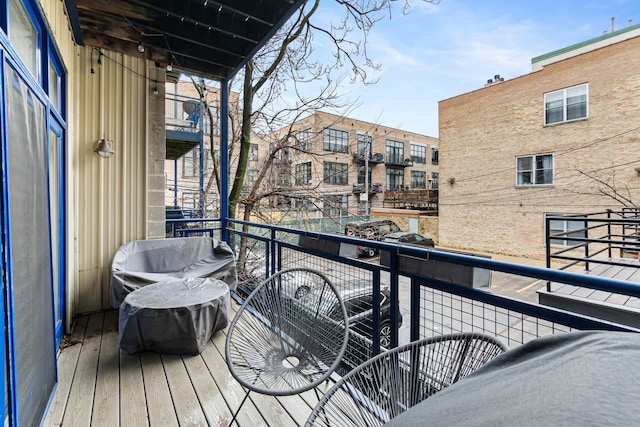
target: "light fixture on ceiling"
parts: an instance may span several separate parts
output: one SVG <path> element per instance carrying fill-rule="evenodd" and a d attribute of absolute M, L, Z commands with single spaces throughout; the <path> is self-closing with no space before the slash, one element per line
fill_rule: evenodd
<path fill-rule="evenodd" d="M 139 43 L 137 47 L 138 51 L 141 53 L 143 53 L 145 50 L 145 48 L 143 44 L 141 43 L 143 42 L 139 42 Z"/>
<path fill-rule="evenodd" d="M 172 63 L 168 63 L 170 64 L 167 64 L 166 70 L 170 72 L 173 70 Z"/>
<path fill-rule="evenodd" d="M 112 156 L 115 152 L 111 146 L 111 143 L 103 137 L 102 139 L 98 141 L 98 146 L 94 151 L 102 158 L 108 158 Z"/>

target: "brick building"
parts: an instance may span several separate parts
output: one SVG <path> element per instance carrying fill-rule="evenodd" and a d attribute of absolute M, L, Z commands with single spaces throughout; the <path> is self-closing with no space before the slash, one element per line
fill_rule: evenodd
<path fill-rule="evenodd" d="M 432 137 L 324 112 L 316 112 L 310 116 L 296 122 L 289 131 L 291 148 L 286 155 L 290 164 L 291 192 L 296 210 L 302 210 L 307 217 L 333 217 L 368 214 L 371 207 L 383 207 L 384 191 L 397 190 L 401 191 L 438 188 L 438 140 Z"/>
<path fill-rule="evenodd" d="M 532 73 L 508 80 L 491 78 L 483 88 L 441 101 L 439 107 L 440 173 L 440 206 L 439 239 L 441 245 L 466 249 L 540 258 L 545 254 L 544 217 L 551 213 L 592 213 L 640 203 L 640 25 L 635 25 L 532 59 Z M 567 224 L 557 223 L 552 228 L 563 229 Z"/>

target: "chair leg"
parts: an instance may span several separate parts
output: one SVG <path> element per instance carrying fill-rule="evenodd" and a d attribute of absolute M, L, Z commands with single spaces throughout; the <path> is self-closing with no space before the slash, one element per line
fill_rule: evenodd
<path fill-rule="evenodd" d="M 235 413 L 234 413 L 232 418 L 228 425 L 230 427 L 232 426 L 240 410 L 244 404 L 250 393 L 250 390 L 248 390 L 240 404 Z"/>

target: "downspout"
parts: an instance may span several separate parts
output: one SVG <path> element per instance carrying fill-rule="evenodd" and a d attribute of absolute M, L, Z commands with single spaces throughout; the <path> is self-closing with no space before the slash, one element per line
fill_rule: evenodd
<path fill-rule="evenodd" d="M 222 79 L 220 87 L 221 107 L 220 122 L 220 200 L 220 213 L 219 213 L 221 224 L 221 240 L 225 241 L 230 244 L 229 239 L 229 233 L 227 229 L 228 225 L 229 201 L 229 161 L 227 153 L 229 152 L 228 129 L 229 101 L 229 79 Z"/>

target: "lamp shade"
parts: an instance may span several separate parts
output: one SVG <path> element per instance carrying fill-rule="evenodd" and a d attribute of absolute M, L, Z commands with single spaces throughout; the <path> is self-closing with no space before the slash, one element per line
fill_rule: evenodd
<path fill-rule="evenodd" d="M 111 143 L 107 140 L 103 138 L 102 139 L 98 141 L 98 146 L 95 151 L 100 157 L 107 158 L 111 157 L 115 152 L 111 146 Z"/>

